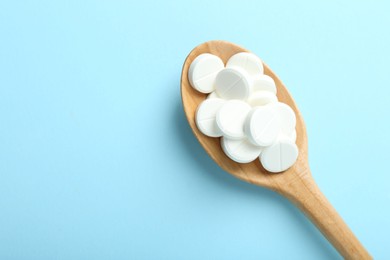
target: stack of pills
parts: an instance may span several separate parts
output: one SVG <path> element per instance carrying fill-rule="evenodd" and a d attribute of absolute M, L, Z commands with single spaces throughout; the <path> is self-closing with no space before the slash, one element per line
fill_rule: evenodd
<path fill-rule="evenodd" d="M 199 130 L 204 134 L 211 137 L 221 137 L 221 147 L 228 157 L 239 163 L 249 163 L 258 158 L 266 170 L 270 172 L 281 172 L 286 170 L 294 164 L 298 156 L 298 149 L 295 143 L 296 139 L 296 119 L 294 111 L 287 105 L 278 101 L 276 94 L 277 90 L 274 80 L 270 77 L 264 74 L 263 63 L 257 56 L 251 53 L 242 52 L 231 56 L 225 67 L 223 61 L 217 56 L 207 53 L 199 55 L 192 63 L 189 69 L 188 76 L 191 86 L 199 92 L 208 94 L 207 99 L 202 102 L 197 109 L 196 116 L 196 123 Z"/>

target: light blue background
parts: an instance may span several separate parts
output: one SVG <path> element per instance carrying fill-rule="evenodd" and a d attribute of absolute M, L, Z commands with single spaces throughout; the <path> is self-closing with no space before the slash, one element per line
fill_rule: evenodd
<path fill-rule="evenodd" d="M 223 171 L 209 158 L 194 137 L 184 117 L 180 98 L 179 83 L 182 63 L 192 48 L 206 40 L 223 39 L 237 43 L 256 53 L 278 74 L 295 97 L 308 126 L 311 171 L 322 190 L 359 238 L 376 259 L 389 259 L 390 207 L 389 163 L 390 157 L 389 114 L 390 6 L 388 2 L 340 1 L 160 1 L 2 1 L 0 5 L 0 259 L 339 259 L 338 254 L 306 218 L 284 198 L 270 191 L 241 182 Z"/>

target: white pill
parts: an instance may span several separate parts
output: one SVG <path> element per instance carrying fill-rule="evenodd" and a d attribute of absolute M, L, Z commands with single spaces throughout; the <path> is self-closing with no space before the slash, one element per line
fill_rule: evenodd
<path fill-rule="evenodd" d="M 281 130 L 283 134 L 289 135 L 295 130 L 296 122 L 296 117 L 294 112 L 291 107 L 284 103 L 278 102 L 276 103 L 270 104 L 277 112 L 279 119 L 281 123 Z"/>
<path fill-rule="evenodd" d="M 199 130 L 204 134 L 211 137 L 218 137 L 222 136 L 222 133 L 216 123 L 216 115 L 219 110 L 226 101 L 223 100 L 218 98 L 212 98 L 214 99 L 209 99 L 205 100 L 198 106 L 196 114 L 196 123 Z"/>
<path fill-rule="evenodd" d="M 222 136 L 221 141 L 221 146 L 226 155 L 231 159 L 239 163 L 248 163 L 255 160 L 260 154 L 262 150 L 262 148 L 254 145 L 251 143 L 246 139 L 236 140 L 232 140 Z"/>
<path fill-rule="evenodd" d="M 277 102 L 278 100 L 275 94 L 271 92 L 267 91 L 254 91 L 249 97 L 247 101 L 252 107 L 259 106 L 268 105 L 266 104 Z"/>
<path fill-rule="evenodd" d="M 272 172 L 281 172 L 286 170 L 292 166 L 296 161 L 298 157 L 298 149 L 295 143 L 287 138 L 282 138 L 270 146 L 265 148 L 262 152 L 260 156 L 260 160 L 263 166 L 267 171 Z"/>
<path fill-rule="evenodd" d="M 269 91 L 275 94 L 277 93 L 277 90 L 276 85 L 274 81 L 270 76 L 266 75 L 258 75 L 253 78 L 253 90 L 256 91 Z"/>
<path fill-rule="evenodd" d="M 207 99 L 215 98 L 219 98 L 218 94 L 214 91 L 210 93 L 207 97 Z"/>
<path fill-rule="evenodd" d="M 189 69 L 188 76 L 191 86 L 197 90 L 202 93 L 209 93 L 215 90 L 215 80 L 218 73 L 224 68 L 224 64 L 222 60 L 218 56 L 207 53 L 204 53 L 195 58 L 191 64 Z"/>
<path fill-rule="evenodd" d="M 255 54 L 247 52 L 241 52 L 231 56 L 226 65 L 226 67 L 230 68 L 231 67 L 240 67 L 244 69 L 249 75 L 254 76 L 258 74 L 263 74 L 264 72 L 263 64 L 260 58 L 255 55 Z"/>
<path fill-rule="evenodd" d="M 297 133 L 295 129 L 290 133 L 289 137 L 295 144 L 297 137 Z"/>
<path fill-rule="evenodd" d="M 253 109 L 248 115 L 244 126 L 245 132 L 248 138 L 253 144 L 261 146 L 267 146 L 272 144 L 277 138 L 280 132 L 281 127 L 278 118 L 277 111 L 269 105 L 258 107 Z"/>
<path fill-rule="evenodd" d="M 231 68 L 226 68 L 220 71 L 217 75 L 215 83 L 217 93 L 221 98 L 226 99 L 234 99 L 245 100 L 248 98 L 252 88 L 252 81 L 248 74 L 243 69 L 236 67 Z"/>
<path fill-rule="evenodd" d="M 218 126 L 224 136 L 228 138 L 233 140 L 237 140 L 241 139 L 245 137 L 244 130 L 244 123 L 247 115 L 251 109 L 251 108 L 246 102 L 238 100 L 229 100 L 221 107 L 217 113 L 216 120 Z M 213 98 L 209 100 L 214 100 Z"/>

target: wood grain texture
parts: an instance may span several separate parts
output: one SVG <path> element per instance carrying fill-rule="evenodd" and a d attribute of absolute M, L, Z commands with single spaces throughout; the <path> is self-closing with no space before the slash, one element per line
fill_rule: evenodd
<path fill-rule="evenodd" d="M 229 173 L 240 179 L 256 185 L 268 188 L 278 192 L 289 199 L 301 209 L 335 247 L 345 259 L 370 259 L 372 258 L 321 192 L 313 180 L 309 167 L 308 160 L 308 147 L 306 130 L 304 122 L 296 104 L 285 86 L 272 70 L 264 63 L 264 73 L 272 77 L 276 83 L 277 89 L 277 96 L 280 101 L 289 105 L 295 112 L 297 119 L 296 129 L 297 133 L 297 145 L 299 149 L 299 155 L 297 161 L 291 168 L 284 172 L 276 174 L 267 172 L 258 160 L 251 163 L 243 164 L 237 163 L 228 158 L 222 150 L 220 144 L 219 138 L 213 138 L 203 135 L 197 128 L 195 122 L 195 115 L 197 107 L 206 97 L 206 95 L 198 92 L 190 86 L 188 78 L 188 69 L 193 60 L 199 55 L 203 53 L 210 53 L 219 56 L 225 64 L 230 57 L 239 52 L 248 52 L 248 50 L 234 44 L 223 41 L 209 41 L 198 46 L 192 50 L 185 60 L 182 71 L 181 82 L 181 92 L 183 105 L 186 116 L 194 134 L 206 151 L 219 166 Z"/>

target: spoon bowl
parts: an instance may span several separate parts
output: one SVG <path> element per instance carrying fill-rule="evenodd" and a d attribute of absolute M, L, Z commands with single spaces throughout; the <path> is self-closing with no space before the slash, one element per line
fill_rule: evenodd
<path fill-rule="evenodd" d="M 202 44 L 193 49 L 187 57 L 183 66 L 181 80 L 181 93 L 183 105 L 186 117 L 195 136 L 212 159 L 224 170 L 240 179 L 256 185 L 271 189 L 281 194 L 289 199 L 300 208 L 336 248 L 345 259 L 371 259 L 371 257 L 342 219 L 320 191 L 313 179 L 309 168 L 308 159 L 308 146 L 306 128 L 301 114 L 294 100 L 283 83 L 275 73 L 264 63 L 264 74 L 272 77 L 276 84 L 278 101 L 288 104 L 295 111 L 296 118 L 297 145 L 299 150 L 298 159 L 292 167 L 281 173 L 270 173 L 263 168 L 259 160 L 244 164 L 235 162 L 226 156 L 221 147 L 219 138 L 214 138 L 206 136 L 199 131 L 195 122 L 195 115 L 197 107 L 206 97 L 206 95 L 198 92 L 191 87 L 188 78 L 188 70 L 193 60 L 199 55 L 203 53 L 210 53 L 220 57 L 225 64 L 230 57 L 239 52 L 250 52 L 239 46 L 229 42 L 223 41 L 210 41 Z"/>

